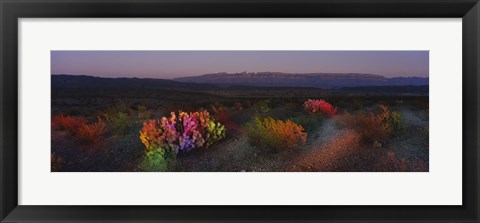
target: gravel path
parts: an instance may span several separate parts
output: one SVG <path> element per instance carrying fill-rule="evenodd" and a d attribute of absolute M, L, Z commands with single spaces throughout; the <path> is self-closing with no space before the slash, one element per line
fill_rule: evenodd
<path fill-rule="evenodd" d="M 292 162 L 292 166 L 287 171 L 336 171 L 341 166 L 351 158 L 350 156 L 358 146 L 359 138 L 357 132 L 350 130 L 343 130 L 341 131 L 336 131 L 336 133 L 329 136 L 328 142 L 319 144 L 313 144 L 317 146 L 310 149 L 311 150 L 298 157 Z M 324 141 L 323 139 L 318 141 Z"/>

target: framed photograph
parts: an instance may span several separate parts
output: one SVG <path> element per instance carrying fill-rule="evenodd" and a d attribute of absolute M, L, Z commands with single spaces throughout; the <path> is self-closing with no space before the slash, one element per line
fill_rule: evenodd
<path fill-rule="evenodd" d="M 1 94 L 0 133 L 1 157 L 0 222 L 239 222 L 337 222 L 341 221 L 358 222 L 479 222 L 479 197 L 479 32 L 480 6 L 476 0 L 460 1 L 341 1 L 323 0 L 303 1 L 182 1 L 109 1 L 67 0 L 10 1 L 1 1 Z"/>

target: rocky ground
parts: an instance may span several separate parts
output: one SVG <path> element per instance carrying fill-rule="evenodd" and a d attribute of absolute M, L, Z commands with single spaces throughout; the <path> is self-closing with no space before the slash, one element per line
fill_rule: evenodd
<path fill-rule="evenodd" d="M 429 155 L 428 130 L 428 110 L 424 110 L 401 105 L 395 108 L 402 115 L 406 127 L 402 134 L 391 139 L 385 143 L 366 144 L 361 142 L 358 133 L 354 130 L 345 128 L 340 124 L 341 114 L 331 118 L 325 118 L 313 123 L 309 129 L 307 143 L 299 148 L 289 151 L 283 151 L 279 153 L 265 153 L 250 144 L 242 126 L 246 122 L 258 111 L 253 107 L 230 111 L 232 122 L 228 128 L 227 138 L 208 148 L 203 148 L 180 155 L 177 159 L 177 165 L 170 171 L 203 172 L 276 172 L 319 171 L 330 172 L 413 171 L 428 171 Z M 93 146 L 81 146 L 70 140 L 65 132 L 59 131 L 52 131 L 52 152 L 63 157 L 62 171 L 82 172 L 97 171 L 103 172 L 143 171 L 140 167 L 144 159 L 144 147 L 139 138 L 139 134 L 142 124 L 142 119 L 137 119 L 129 131 L 122 135 L 108 134 L 104 143 Z M 287 103 L 282 106 L 267 111 L 268 115 L 277 118 L 286 117 L 299 118 L 303 108 L 296 106 L 291 106 Z M 166 112 L 161 109 L 157 110 L 158 116 Z"/>
<path fill-rule="evenodd" d="M 366 145 L 361 142 L 358 133 L 353 130 L 339 127 L 339 117 L 326 120 L 310 138 L 306 145 L 296 150 L 275 154 L 263 154 L 248 143 L 248 139 L 243 135 L 229 139 L 205 151 L 179 158 L 180 165 L 179 171 L 219 171 L 223 172 L 250 171 L 274 172 L 281 171 L 295 172 L 300 171 L 345 172 L 422 171 L 428 171 L 428 128 L 428 120 L 420 120 L 421 114 L 417 114 L 405 109 L 400 112 L 405 118 L 405 123 L 407 127 L 402 135 L 390 141 L 385 145 Z"/>

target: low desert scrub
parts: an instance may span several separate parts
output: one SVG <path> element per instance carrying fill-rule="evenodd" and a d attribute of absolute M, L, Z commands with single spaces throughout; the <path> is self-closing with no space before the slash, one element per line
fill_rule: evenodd
<path fill-rule="evenodd" d="M 137 111 L 141 113 L 148 111 L 148 108 L 146 106 L 142 105 L 137 105 Z"/>
<path fill-rule="evenodd" d="M 278 151 L 298 148 L 302 144 L 306 143 L 307 138 L 307 134 L 302 126 L 298 125 L 293 122 L 289 120 L 285 121 L 280 120 L 276 120 L 270 117 L 262 119 L 256 116 L 251 123 L 247 123 L 245 127 L 249 141 L 253 145 L 257 146 L 267 151 Z"/>
<path fill-rule="evenodd" d="M 321 125 L 324 120 L 325 119 L 321 117 L 304 114 L 291 118 L 290 120 L 305 128 L 304 129 L 309 133 L 321 126 Z"/>
<path fill-rule="evenodd" d="M 355 130 L 360 134 L 361 138 L 364 142 L 369 143 L 379 144 L 379 142 L 386 142 L 388 138 L 392 135 L 398 135 L 402 131 L 403 127 L 400 114 L 397 112 L 393 112 L 389 110 L 387 106 L 380 105 L 381 112 L 377 114 L 373 112 L 366 113 L 362 112 L 356 115 L 353 115 L 347 112 L 343 116 L 342 121 L 344 125 Z"/>
<path fill-rule="evenodd" d="M 144 121 L 147 120 L 151 119 L 152 115 L 152 113 L 148 108 L 147 106 L 142 105 L 138 105 L 137 108 L 137 117 Z"/>
<path fill-rule="evenodd" d="M 98 121 L 94 123 L 90 124 L 85 124 L 79 128 L 74 136 L 76 137 L 77 141 L 81 143 L 82 144 L 99 144 L 103 142 L 103 138 L 102 137 L 103 135 L 106 131 L 107 127 L 105 123 L 100 119 L 98 119 Z"/>
<path fill-rule="evenodd" d="M 110 114 L 110 115 L 121 112 L 122 113 L 127 113 L 128 115 L 132 115 L 135 111 L 135 110 L 126 105 L 124 102 L 120 101 L 118 101 L 114 106 L 110 107 L 102 112 L 105 114 Z"/>
<path fill-rule="evenodd" d="M 57 116 L 52 117 L 52 128 L 55 130 L 59 130 L 68 132 L 74 139 L 77 142 L 81 144 L 95 144 L 99 143 L 103 141 L 102 137 L 105 132 L 107 127 L 103 121 L 99 117 L 97 122 L 90 124 L 89 125 L 85 119 L 76 117 L 70 116 L 57 115 Z"/>
<path fill-rule="evenodd" d="M 109 126 L 112 131 L 117 135 L 121 135 L 125 134 L 132 124 L 130 120 L 129 115 L 126 113 L 121 112 L 117 112 L 115 113 L 104 113 L 102 117 Z"/>
<path fill-rule="evenodd" d="M 236 111 L 242 111 L 243 109 L 242 103 L 237 101 L 238 102 L 234 102 L 234 105 L 233 103 L 232 108 Z"/>
<path fill-rule="evenodd" d="M 305 110 L 310 113 L 318 113 L 323 114 L 327 116 L 333 116 L 337 114 L 337 108 L 332 106 L 331 104 L 322 99 L 315 100 L 311 99 L 306 100 L 303 105 Z"/>
<path fill-rule="evenodd" d="M 382 105 L 378 105 L 381 110 L 380 116 L 382 117 L 383 123 L 387 124 L 389 127 L 391 134 L 395 135 L 396 136 L 400 134 L 403 130 L 404 128 L 404 124 L 401 116 L 399 112 L 389 110 L 388 106 Z"/>
<path fill-rule="evenodd" d="M 264 100 L 257 103 L 257 111 L 261 113 L 266 113 L 270 112 L 271 108 L 271 102 L 268 100 Z"/>
<path fill-rule="evenodd" d="M 376 141 L 384 142 L 389 133 L 389 128 L 387 124 L 383 123 L 383 119 L 379 115 L 375 115 L 373 112 L 367 113 L 361 113 L 357 115 L 351 115 L 350 113 L 346 112 L 343 117 L 343 121 L 346 126 L 353 129 L 357 131 L 361 137 L 362 140 L 368 143 L 373 143 Z"/>
<path fill-rule="evenodd" d="M 61 171 L 62 168 L 65 163 L 65 162 L 61 156 L 61 155 L 56 156 L 55 153 L 51 153 L 51 172 L 57 172 Z"/>
<path fill-rule="evenodd" d="M 76 131 L 87 123 L 86 119 L 72 116 L 65 116 L 62 114 L 58 114 L 60 115 L 53 116 L 51 120 L 53 130 L 57 130 L 66 131 L 71 134 L 75 134 Z"/>
<path fill-rule="evenodd" d="M 218 122 L 222 123 L 228 127 L 232 127 L 231 119 L 231 115 L 228 111 L 227 107 L 220 103 L 216 103 L 211 105 L 211 108 L 213 112 L 213 116 Z"/>

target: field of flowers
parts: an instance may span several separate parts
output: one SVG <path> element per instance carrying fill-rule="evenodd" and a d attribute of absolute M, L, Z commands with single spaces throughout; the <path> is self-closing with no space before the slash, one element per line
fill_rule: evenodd
<path fill-rule="evenodd" d="M 428 171 L 428 98 L 336 97 L 295 97 L 285 98 L 271 97 L 242 98 L 228 97 L 181 102 L 186 98 L 166 102 L 159 106 L 154 103 L 138 103 L 120 99 L 114 104 L 87 106 L 64 106 L 53 110 L 51 119 L 52 135 L 51 170 L 73 172 L 106 171 L 193 171 L 197 172 L 278 171 Z"/>

